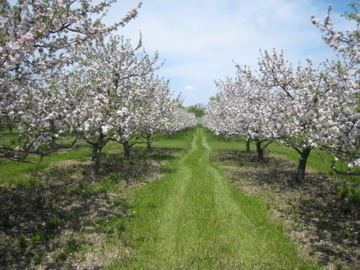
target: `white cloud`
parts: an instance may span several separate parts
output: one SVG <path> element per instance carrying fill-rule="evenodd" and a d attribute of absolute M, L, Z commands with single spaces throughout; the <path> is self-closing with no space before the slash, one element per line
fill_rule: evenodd
<path fill-rule="evenodd" d="M 197 88 L 194 86 L 190 85 L 186 85 L 184 88 L 184 91 L 194 91 L 198 89 L 199 88 Z"/>
<path fill-rule="evenodd" d="M 186 89 L 185 98 L 187 104 L 202 102 L 206 103 L 209 97 L 215 93 L 214 79 L 222 78 L 234 74 L 234 62 L 251 66 L 255 66 L 259 55 L 259 49 L 284 49 L 285 55 L 292 61 L 298 62 L 310 56 L 315 62 L 333 56 L 332 52 L 324 45 L 319 32 L 310 22 L 310 15 L 316 15 L 323 19 L 326 12 L 326 2 L 316 0 L 255 0 L 251 1 L 233 0 L 176 0 L 144 0 L 143 7 L 140 11 L 139 17 L 122 29 L 121 33 L 135 40 L 139 38 L 139 31 L 143 36 L 144 45 L 149 52 L 158 50 L 161 57 L 167 59 L 160 74 L 170 79 L 170 84 L 174 90 Z M 114 21 L 137 3 L 132 0 L 123 0 L 118 3 L 116 8 L 109 13 L 108 21 Z M 197 91 L 190 91 L 185 88 L 196 84 Z"/>

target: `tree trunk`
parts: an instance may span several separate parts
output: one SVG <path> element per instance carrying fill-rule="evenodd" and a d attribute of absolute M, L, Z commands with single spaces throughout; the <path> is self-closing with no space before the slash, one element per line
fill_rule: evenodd
<path fill-rule="evenodd" d="M 100 165 L 100 160 L 102 148 L 98 145 L 94 145 L 92 151 L 92 158 L 93 166 L 92 171 L 95 176 L 99 175 Z"/>
<path fill-rule="evenodd" d="M 146 139 L 147 145 L 147 150 L 151 150 L 152 149 L 151 140 L 151 135 L 147 135 Z"/>
<path fill-rule="evenodd" d="M 123 144 L 124 157 L 125 159 L 129 159 L 130 157 L 130 146 L 128 141 L 125 141 Z"/>
<path fill-rule="evenodd" d="M 304 183 L 305 175 L 307 160 L 311 151 L 311 148 L 306 148 L 301 152 L 299 160 L 297 173 L 295 181 L 297 183 L 302 185 Z"/>
<path fill-rule="evenodd" d="M 258 157 L 258 161 L 264 161 L 264 151 L 261 146 L 261 144 L 262 142 L 258 140 L 256 140 L 256 148 Z"/>
<path fill-rule="evenodd" d="M 247 139 L 246 142 L 246 153 L 250 153 L 251 152 L 250 145 L 250 139 Z"/>

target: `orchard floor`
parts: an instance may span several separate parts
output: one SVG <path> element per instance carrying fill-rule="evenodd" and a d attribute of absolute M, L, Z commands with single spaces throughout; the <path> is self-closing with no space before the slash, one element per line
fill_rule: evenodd
<path fill-rule="evenodd" d="M 119 157 L 120 150 L 117 145 L 108 145 L 102 163 L 102 175 L 99 179 L 90 181 L 88 174 L 90 152 L 81 146 L 77 151 L 54 154 L 37 167 L 27 164 L 21 165 L 10 162 L 0 163 L 0 269 L 234 269 L 320 269 L 290 238 L 289 232 L 273 214 L 266 196 L 260 192 L 249 189 L 249 172 L 239 168 L 245 164 L 230 163 L 226 151 L 243 150 L 244 144 L 225 141 L 216 137 L 203 128 L 196 128 L 171 137 L 159 136 L 152 152 L 148 153 L 142 148 L 134 149 L 132 160 L 126 161 Z M 235 177 L 228 169 L 230 165 L 239 169 Z M 263 179 L 267 175 L 257 174 L 256 183 Z"/>
<path fill-rule="evenodd" d="M 174 164 L 177 169 L 165 178 L 139 190 L 136 195 L 135 208 L 136 214 L 130 229 L 136 252 L 135 256 L 125 263 L 122 261 L 114 262 L 108 269 L 316 269 L 309 264 L 303 262 L 296 254 L 294 247 L 284 235 L 282 228 L 270 221 L 265 203 L 257 197 L 248 196 L 239 190 L 232 187 L 228 181 L 211 161 L 212 150 L 208 143 L 203 129 L 197 129 L 193 136 L 190 148 L 184 156 Z"/>

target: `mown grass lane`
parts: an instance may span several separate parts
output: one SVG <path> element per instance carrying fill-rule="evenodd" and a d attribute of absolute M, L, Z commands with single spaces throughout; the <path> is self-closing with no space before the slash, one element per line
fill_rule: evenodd
<path fill-rule="evenodd" d="M 208 145 L 207 134 L 202 128 L 197 128 L 194 132 L 191 143 L 185 155 L 181 158 L 169 161 L 167 174 L 160 180 L 139 189 L 135 195 L 134 204 L 135 217 L 129 224 L 129 236 L 137 252 L 127 261 L 116 261 L 109 265 L 108 269 L 317 269 L 311 265 L 306 263 L 296 255 L 295 248 L 284 235 L 282 228 L 270 220 L 269 213 L 263 200 L 257 197 L 249 196 L 231 185 L 216 166 L 211 162 L 212 148 Z"/>

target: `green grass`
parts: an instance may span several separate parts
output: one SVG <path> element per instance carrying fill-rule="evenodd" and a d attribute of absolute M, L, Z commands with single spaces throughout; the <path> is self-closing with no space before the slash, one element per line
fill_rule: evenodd
<path fill-rule="evenodd" d="M 191 138 L 192 140 L 194 130 L 192 129 L 187 129 L 182 131 L 181 131 L 172 135 L 155 135 L 153 138 L 153 145 L 154 147 L 167 148 L 184 149 L 188 149 L 190 146 Z"/>
<path fill-rule="evenodd" d="M 30 185 L 36 184 L 38 179 L 33 175 L 36 173 L 41 171 L 58 162 L 66 160 L 78 160 L 83 161 L 90 160 L 91 156 L 91 150 L 85 143 L 81 143 L 77 149 L 69 151 L 61 151 L 45 156 L 39 164 L 33 164 L 7 160 L 0 160 L 0 185 L 11 185 L 15 184 Z M 156 135 L 153 139 L 154 143 L 153 144 L 154 147 L 169 148 L 175 148 L 186 149 L 188 146 L 188 141 L 186 138 L 192 137 L 192 129 L 187 129 L 189 130 L 182 131 L 173 135 Z M 122 146 L 115 142 L 109 142 L 103 149 L 104 153 L 117 153 L 121 154 L 122 150 Z M 0 142 L 9 145 L 15 135 L 4 131 L 0 131 Z M 141 144 L 134 146 L 136 148 L 143 148 L 146 146 Z"/>
<path fill-rule="evenodd" d="M 126 261 L 116 261 L 109 265 L 107 269 L 318 269 L 313 266 L 303 262 L 296 254 L 294 247 L 284 235 L 282 227 L 270 221 L 265 203 L 258 197 L 248 196 L 232 186 L 217 167 L 211 163 L 212 146 L 208 143 L 209 135 L 202 129 L 198 128 L 194 131 L 189 131 L 176 140 L 183 140 L 180 145 L 189 145 L 187 154 L 181 158 L 169 161 L 167 166 L 170 172 L 161 179 L 136 191 L 134 199 L 134 219 L 128 224 L 129 230 L 128 234 L 136 253 L 132 258 Z"/>
<path fill-rule="evenodd" d="M 328 152 L 317 150 L 313 150 L 310 154 L 307 165 L 308 168 L 327 174 L 334 175 L 334 173 L 330 168 L 332 157 Z M 209 143 L 214 150 L 240 150 L 245 151 L 245 140 L 238 139 L 240 140 L 231 139 L 225 140 L 221 136 L 217 136 L 212 133 L 208 130 L 205 131 L 208 137 Z M 281 155 L 288 159 L 297 163 L 299 159 L 299 154 L 293 149 L 284 145 L 274 142 L 269 145 L 266 150 L 266 154 L 276 154 Z M 342 178 L 350 180 L 356 182 L 360 183 L 360 177 L 352 176 L 341 176 Z M 255 145 L 252 141 L 251 146 L 251 151 L 256 151 Z"/>
<path fill-rule="evenodd" d="M 73 195 L 104 193 L 120 194 L 126 193 L 125 199 L 131 198 L 128 214 L 121 214 L 93 220 L 96 230 L 108 235 L 104 250 L 125 250 L 124 243 L 131 252 L 114 261 L 108 261 L 107 269 L 319 269 L 297 256 L 295 246 L 289 242 L 281 226 L 271 221 L 267 207 L 262 198 L 248 195 L 230 184 L 219 167 L 213 164 L 212 157 L 216 151 L 227 150 L 245 150 L 245 142 L 224 139 L 211 133 L 206 129 L 198 127 L 180 132 L 171 136 L 157 135 L 153 137 L 153 147 L 158 148 L 181 149 L 184 154 L 171 157 L 151 157 L 167 161 L 161 179 L 145 185 L 142 184 L 128 190 L 124 189 L 118 174 L 112 173 L 91 184 L 83 182 L 72 187 Z M 76 150 L 54 153 L 46 157 L 38 165 L 7 161 L 0 162 L 0 186 L 17 184 L 35 186 L 40 182 L 41 171 L 65 160 L 89 161 L 91 150 L 82 143 Z M 330 156 L 323 152 L 314 151 L 309 158 L 309 168 L 330 174 L 328 163 Z M 59 261 L 66 260 L 86 247 L 86 243 L 76 238 L 67 241 L 58 256 Z M 297 153 L 288 147 L 273 143 L 268 148 L 269 152 L 285 156 L 291 160 L 297 161 L 298 157 Z M 123 147 L 116 143 L 110 143 L 104 149 L 105 153 L 121 153 Z M 39 232 L 32 235 L 32 242 L 40 245 L 46 237 Z M 59 221 L 55 219 L 48 219 L 46 223 L 46 228 L 56 227 Z M 24 241 L 20 234 L 17 239 L 19 246 L 23 245 Z M 7 134 L 3 139 L 10 140 Z M 144 148 L 144 144 L 136 147 Z M 252 143 L 252 150 L 256 149 Z"/>
<path fill-rule="evenodd" d="M 90 153 L 89 149 L 85 148 L 81 148 L 74 151 L 65 152 L 59 153 L 54 153 L 50 155 L 45 157 L 39 164 L 33 164 L 14 161 L 4 160 L 0 165 L 0 184 L 25 184 L 31 178 L 33 174 L 49 167 L 50 165 L 60 161 L 67 160 L 85 160 L 90 157 Z"/>

